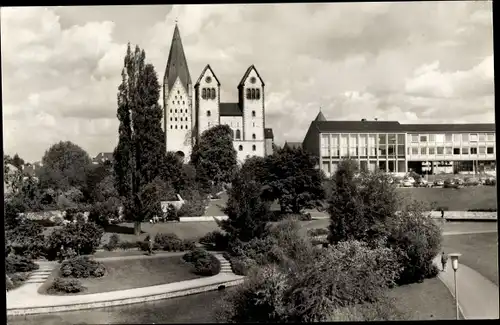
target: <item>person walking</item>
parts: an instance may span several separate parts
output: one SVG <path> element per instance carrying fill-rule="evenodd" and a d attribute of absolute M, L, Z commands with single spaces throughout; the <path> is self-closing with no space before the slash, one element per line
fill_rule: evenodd
<path fill-rule="evenodd" d="M 153 253 L 153 239 L 151 235 L 149 236 L 148 245 L 148 255 L 153 255 L 154 251 Z"/>
<path fill-rule="evenodd" d="M 441 257 L 442 271 L 445 271 L 446 266 L 448 258 L 448 256 L 443 250 Z"/>

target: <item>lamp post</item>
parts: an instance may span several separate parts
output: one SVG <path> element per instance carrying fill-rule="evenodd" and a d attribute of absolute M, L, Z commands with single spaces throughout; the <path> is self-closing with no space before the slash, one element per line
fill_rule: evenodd
<path fill-rule="evenodd" d="M 459 307 L 458 298 L 457 279 L 457 272 L 459 265 L 459 257 L 462 255 L 459 253 L 452 253 L 454 254 L 449 254 L 450 259 L 451 257 L 452 267 L 454 271 L 454 276 L 455 294 L 456 314 L 456 319 L 459 320 Z"/>

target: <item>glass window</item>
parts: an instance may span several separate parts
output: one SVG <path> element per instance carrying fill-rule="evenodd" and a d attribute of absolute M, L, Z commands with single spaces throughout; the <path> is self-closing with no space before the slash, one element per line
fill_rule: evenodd
<path fill-rule="evenodd" d="M 429 147 L 428 150 L 428 154 L 430 155 L 434 155 L 435 153 L 435 147 Z"/>
<path fill-rule="evenodd" d="M 493 133 L 488 133 L 487 136 L 487 141 L 495 141 L 495 134 Z"/>
<path fill-rule="evenodd" d="M 396 144 L 396 134 L 388 134 L 388 143 L 391 144 Z"/>
<path fill-rule="evenodd" d="M 397 140 L 398 144 L 404 144 L 405 142 L 405 135 L 403 134 L 398 134 L 397 136 Z"/>
<path fill-rule="evenodd" d="M 252 89 L 248 88 L 246 90 L 246 99 L 251 99 L 251 90 Z"/>
<path fill-rule="evenodd" d="M 388 145 L 388 155 L 390 156 L 394 156 L 396 153 L 396 146 L 394 145 Z"/>
<path fill-rule="evenodd" d="M 252 117 L 255 117 L 256 116 L 256 112 L 254 111 L 252 111 Z"/>
<path fill-rule="evenodd" d="M 363 156 L 367 156 L 367 148 L 365 147 L 360 147 L 359 150 L 359 155 Z"/>
<path fill-rule="evenodd" d="M 378 144 L 387 144 L 387 139 L 386 134 L 379 134 L 378 137 Z"/>
<path fill-rule="evenodd" d="M 437 150 L 437 154 L 439 155 L 443 155 L 444 153 L 444 147 L 438 147 L 436 148 Z"/>
<path fill-rule="evenodd" d="M 464 142 L 468 142 L 469 140 L 469 134 L 465 133 L 463 133 L 462 136 L 462 141 Z"/>
<path fill-rule="evenodd" d="M 411 150 L 411 154 L 414 155 L 418 155 L 418 148 L 416 147 L 412 147 Z"/>
<path fill-rule="evenodd" d="M 480 146 L 479 149 L 479 154 L 485 154 L 486 152 L 486 147 L 482 146 Z"/>
<path fill-rule="evenodd" d="M 484 133 L 480 133 L 479 135 L 478 133 L 478 137 L 479 141 L 483 142 L 486 141 L 486 135 Z"/>
<path fill-rule="evenodd" d="M 349 145 L 352 146 L 357 146 L 357 135 L 350 135 Z"/>
<path fill-rule="evenodd" d="M 340 150 L 340 157 L 346 157 L 347 155 L 347 148 L 345 147 L 341 147 Z"/>
<path fill-rule="evenodd" d="M 357 148 L 353 147 L 350 147 L 349 150 L 349 156 L 357 156 Z"/>
<path fill-rule="evenodd" d="M 494 154 L 494 147 L 487 147 L 487 154 Z"/>
<path fill-rule="evenodd" d="M 469 148 L 467 147 L 462 147 L 462 154 L 464 155 L 468 155 L 469 153 Z"/>
<path fill-rule="evenodd" d="M 453 154 L 456 155 L 460 155 L 460 148 L 453 148 Z"/>
<path fill-rule="evenodd" d="M 427 142 L 428 136 L 426 135 L 420 135 L 420 142 Z"/>
<path fill-rule="evenodd" d="M 439 143 L 443 143 L 444 141 L 444 134 L 436 134 L 435 137 L 435 141 Z"/>
<path fill-rule="evenodd" d="M 477 148 L 475 147 L 471 147 L 470 149 L 470 153 L 473 154 L 477 154 Z"/>
<path fill-rule="evenodd" d="M 453 134 L 451 134 L 447 133 L 446 135 L 445 133 L 445 141 L 448 142 L 452 142 Z"/>
<path fill-rule="evenodd" d="M 240 139 L 241 137 L 241 132 L 238 128 L 236 131 L 236 139 Z"/>
<path fill-rule="evenodd" d="M 405 146 L 403 145 L 398 145 L 398 149 L 397 149 L 399 157 L 400 156 L 404 156 L 405 154 Z"/>
<path fill-rule="evenodd" d="M 460 142 L 461 140 L 461 134 L 454 134 L 453 137 L 453 141 L 456 142 Z"/>
<path fill-rule="evenodd" d="M 334 157 L 339 157 L 339 149 L 338 147 L 334 147 L 333 149 L 332 147 L 331 155 Z"/>
<path fill-rule="evenodd" d="M 376 135 L 374 134 L 370 134 L 368 139 L 369 141 L 369 146 L 374 147 L 376 146 Z"/>
<path fill-rule="evenodd" d="M 420 150 L 420 154 L 422 155 L 426 155 L 427 153 L 427 147 L 421 147 Z"/>
<path fill-rule="evenodd" d="M 376 150 L 376 148 L 374 147 L 370 147 L 369 150 L 370 156 L 376 157 L 375 156 L 377 155 Z"/>
<path fill-rule="evenodd" d="M 330 145 L 330 138 L 328 134 L 323 134 L 322 137 L 322 147 L 329 147 Z"/>
<path fill-rule="evenodd" d="M 331 142 L 333 146 L 338 146 L 339 144 L 338 138 L 338 134 L 335 134 L 331 135 Z"/>
<path fill-rule="evenodd" d="M 429 137 L 429 142 L 435 142 L 436 140 L 436 135 L 434 134 L 430 134 Z"/>
<path fill-rule="evenodd" d="M 256 140 L 254 139 L 256 139 L 256 134 L 252 134 L 252 139 Z"/>
<path fill-rule="evenodd" d="M 412 134 L 411 137 L 411 142 L 415 143 L 418 142 L 419 138 L 420 137 L 416 134 Z"/>
<path fill-rule="evenodd" d="M 476 133 L 472 134 L 471 132 L 469 140 L 471 142 L 477 142 L 478 140 L 478 134 L 474 134 Z"/>
<path fill-rule="evenodd" d="M 344 134 L 342 134 L 341 137 L 341 146 L 347 146 L 348 144 L 348 135 Z"/>
<path fill-rule="evenodd" d="M 243 146 L 241 145 L 239 145 L 239 151 L 242 151 L 243 150 Z"/>
<path fill-rule="evenodd" d="M 453 148 L 451 147 L 446 147 L 445 150 L 445 154 L 448 155 L 449 155 L 453 154 Z"/>
<path fill-rule="evenodd" d="M 383 145 L 385 146 L 379 146 L 379 156 L 386 156 L 387 154 L 387 145 Z"/>
<path fill-rule="evenodd" d="M 357 136 L 359 137 L 358 140 L 359 146 L 365 147 L 366 146 L 367 146 L 366 134 L 361 134 Z"/>

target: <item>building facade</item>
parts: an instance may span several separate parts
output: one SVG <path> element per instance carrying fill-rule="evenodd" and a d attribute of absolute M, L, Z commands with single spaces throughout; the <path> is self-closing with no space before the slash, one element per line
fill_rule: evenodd
<path fill-rule="evenodd" d="M 395 121 L 327 121 L 321 111 L 311 124 L 303 142 L 303 148 L 319 158 L 319 165 L 328 177 L 337 170 L 339 161 L 348 157 L 358 160 L 361 170 L 372 171 L 378 169 L 392 173 L 406 173 L 412 170 L 420 174 L 461 173 L 471 173 L 482 172 L 496 169 L 496 155 L 495 124 L 401 124 Z"/>
<path fill-rule="evenodd" d="M 166 151 L 175 151 L 186 160 L 189 160 L 192 148 L 203 132 L 217 125 L 225 124 L 231 127 L 234 147 L 237 152 L 237 159 L 241 163 L 250 156 L 265 156 L 273 148 L 269 145 L 269 134 L 272 139 L 272 129 L 265 129 L 265 84 L 254 65 L 249 66 L 237 87 L 238 91 L 238 102 L 224 103 L 220 101 L 221 84 L 210 64 L 206 66 L 193 86 L 178 27 L 176 24 L 165 72 L 163 89 L 164 119 L 163 127 L 165 132 Z"/>

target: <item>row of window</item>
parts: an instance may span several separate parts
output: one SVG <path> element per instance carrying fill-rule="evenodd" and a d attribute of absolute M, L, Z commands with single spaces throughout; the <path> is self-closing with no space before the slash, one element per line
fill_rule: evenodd
<path fill-rule="evenodd" d="M 381 156 L 396 156 L 404 157 L 405 153 L 405 146 L 403 145 L 395 146 L 391 145 L 377 148 L 373 147 L 368 148 L 366 147 L 334 147 L 330 150 L 324 147 L 322 151 L 322 156 L 327 157 L 329 156 L 334 157 L 360 156 L 374 156 L 372 157 Z"/>
<path fill-rule="evenodd" d="M 238 151 L 243 151 L 243 146 L 241 145 L 239 145 L 238 149 L 240 150 Z M 256 151 L 256 145 L 252 145 L 252 151 Z"/>
<path fill-rule="evenodd" d="M 212 116 L 211 115 L 211 111 L 209 110 L 207 110 L 206 115 L 208 117 Z M 256 117 L 256 112 L 254 111 L 252 111 L 252 117 Z"/>
<path fill-rule="evenodd" d="M 474 142 L 495 141 L 495 133 L 461 133 L 459 134 L 412 134 L 408 135 L 409 141 L 413 143 L 420 142 L 462 142 L 468 142 L 466 141 Z"/>
<path fill-rule="evenodd" d="M 179 109 L 179 113 L 187 113 L 188 111 L 186 108 L 185 110 Z M 170 108 L 170 113 L 174 113 L 172 112 L 175 111 L 176 114 L 178 111 L 177 109 L 173 110 L 171 109 Z"/>
<path fill-rule="evenodd" d="M 201 94 L 202 99 L 209 99 L 213 100 L 216 99 L 216 92 L 215 88 L 203 88 L 202 91 L 202 96 Z"/>
<path fill-rule="evenodd" d="M 408 154 L 416 155 L 420 154 L 421 155 L 433 155 L 437 153 L 439 155 L 459 155 L 478 154 L 494 154 L 494 147 L 487 147 L 481 146 L 477 148 L 475 147 L 468 148 L 470 147 L 457 148 L 449 147 L 423 147 L 419 148 L 415 147 L 411 148 L 408 148 Z"/>
<path fill-rule="evenodd" d="M 247 88 L 246 91 L 246 99 L 251 100 L 259 100 L 260 98 L 260 89 L 254 88 Z"/>
<path fill-rule="evenodd" d="M 231 135 L 233 139 L 235 139 L 240 140 L 241 138 L 241 131 L 238 129 L 237 129 L 235 134 L 233 130 L 230 131 L 232 132 Z M 256 138 L 256 134 L 252 134 L 252 139 L 255 140 Z"/>
<path fill-rule="evenodd" d="M 188 121 L 188 119 L 186 116 L 185 118 L 181 117 L 180 116 L 180 121 Z M 179 119 L 176 117 L 174 118 L 170 117 L 170 121 L 173 121 L 173 118 L 175 122 L 176 121 Z"/>
<path fill-rule="evenodd" d="M 180 125 L 180 129 L 186 129 L 186 130 L 188 129 L 188 125 Z M 170 125 L 170 129 L 178 129 L 178 125 Z"/>
<path fill-rule="evenodd" d="M 322 134 L 322 147 L 339 146 L 367 146 L 367 145 L 375 147 L 376 144 L 383 145 L 389 144 L 394 145 L 398 144 L 403 146 L 405 143 L 405 134 L 339 134 L 335 134 L 331 135 L 327 134 Z"/>
<path fill-rule="evenodd" d="M 172 100 L 172 104 L 175 104 L 175 102 L 176 101 Z M 180 105 L 180 101 L 177 101 L 177 104 Z M 185 105 L 185 101 L 182 101 L 182 104 Z"/>

